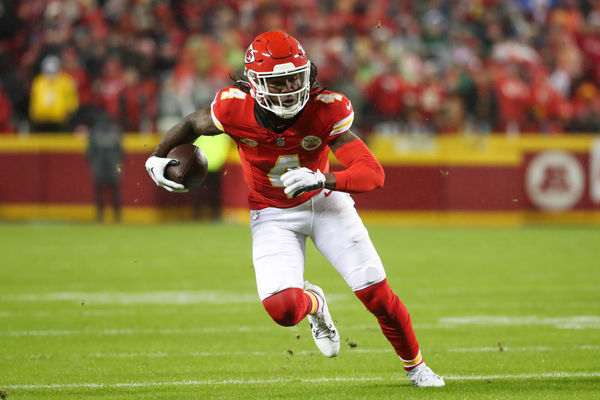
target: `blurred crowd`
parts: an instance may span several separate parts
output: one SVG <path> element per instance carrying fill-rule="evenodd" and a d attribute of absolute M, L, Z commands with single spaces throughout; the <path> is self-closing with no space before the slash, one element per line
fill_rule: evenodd
<path fill-rule="evenodd" d="M 182 117 L 199 108 L 209 105 L 218 89 L 229 84 L 229 75 L 242 73 L 244 50 L 256 34 L 270 30 L 284 30 L 299 39 L 318 68 L 320 86 L 345 93 L 352 101 L 357 115 L 355 126 L 358 134 L 406 132 L 448 134 L 468 132 L 538 133 L 600 132 L 600 0 L 279 0 L 4 0 L 0 9 L 0 132 L 60 132 L 84 129 L 102 109 L 127 132 L 161 133 Z"/>

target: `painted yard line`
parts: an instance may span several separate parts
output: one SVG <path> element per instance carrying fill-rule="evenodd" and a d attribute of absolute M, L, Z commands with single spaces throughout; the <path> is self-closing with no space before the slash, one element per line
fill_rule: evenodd
<path fill-rule="evenodd" d="M 25 336 L 57 336 L 80 335 L 135 335 L 139 334 L 160 335 L 183 334 L 223 333 L 258 332 L 273 330 L 275 327 L 247 327 L 243 326 L 234 328 L 203 328 L 181 329 L 103 329 L 61 330 L 37 330 L 15 331 L 8 331 L 0 332 L 0 336 L 22 337 Z M 293 326 L 292 329 L 298 329 Z"/>
<path fill-rule="evenodd" d="M 330 378 L 286 378 L 264 379 L 242 379 L 220 380 L 196 380 L 164 382 L 131 382 L 107 384 L 103 383 L 40 384 L 8 385 L 2 388 L 7 389 L 34 390 L 45 389 L 101 388 L 127 388 L 150 387 L 173 386 L 199 386 L 222 385 L 246 385 L 269 384 L 292 383 L 314 383 L 347 382 L 394 381 L 405 381 L 407 378 L 393 377 L 332 377 Z M 522 379 L 567 378 L 591 378 L 600 377 L 600 372 L 579 373 L 559 372 L 551 373 L 529 374 L 487 375 L 479 376 L 475 375 L 469 376 L 449 376 L 443 377 L 447 380 L 454 380 L 458 381 L 469 380 Z"/>
<path fill-rule="evenodd" d="M 541 351 L 564 350 L 600 350 L 600 346 L 592 345 L 579 345 L 575 346 L 519 346 L 515 347 L 509 346 L 502 346 L 502 350 L 497 346 L 484 347 L 470 348 L 455 348 L 447 349 L 448 352 L 457 352 L 461 353 L 474 352 L 481 352 L 518 351 Z"/>
<path fill-rule="evenodd" d="M 70 354 L 66 353 L 45 353 L 14 356 L 10 355 L 0 356 L 0 359 L 47 359 L 56 357 L 61 358 L 69 357 L 72 358 L 152 358 L 185 357 L 207 357 L 250 356 L 289 355 L 289 351 L 236 351 L 232 352 L 222 351 L 220 352 L 191 352 L 187 353 L 181 352 L 176 353 L 162 352 L 140 352 L 118 353 L 88 353 L 82 354 L 74 353 Z M 600 346 L 590 345 L 580 345 L 578 346 L 541 346 L 503 347 L 501 351 L 515 352 L 569 350 L 600 350 Z M 438 349 L 439 352 L 459 352 L 463 353 L 476 352 L 500 352 L 499 347 L 474 347 L 472 348 L 460 348 Z M 393 353 L 393 349 L 389 348 L 375 349 L 352 348 L 344 351 L 344 355 L 355 353 L 364 354 Z M 317 350 L 299 350 L 292 353 L 295 355 L 310 355 L 315 354 Z"/>
<path fill-rule="evenodd" d="M 409 293 L 419 296 L 445 296 L 468 295 L 482 295 L 489 296 L 493 294 L 501 295 L 504 294 L 531 294 L 532 292 L 542 294 L 554 294 L 564 292 L 571 292 L 572 289 L 564 285 L 543 286 L 539 285 L 533 287 L 529 285 L 520 286 L 510 285 L 511 286 L 481 287 L 476 287 L 472 286 L 464 287 L 456 287 L 441 289 L 442 288 L 428 289 L 417 289 Z M 590 284 L 577 287 L 582 292 L 597 293 L 597 286 Z"/>
<path fill-rule="evenodd" d="M 63 353 L 49 354 L 36 354 L 17 356 L 0 356 L 0 359 L 47 359 L 55 357 L 61 358 L 65 357 L 78 358 L 154 358 L 181 357 L 211 357 L 242 356 L 256 356 L 279 355 L 289 355 L 289 351 L 249 351 L 227 352 L 200 352 L 178 353 L 155 352 L 151 353 L 138 352 L 124 353 L 107 353 L 67 354 Z M 350 349 L 347 353 L 394 353 L 391 347 L 386 349 Z M 293 351 L 293 355 L 311 355 L 316 354 L 319 350 L 303 350 Z"/>
<path fill-rule="evenodd" d="M 127 315 L 140 315 L 148 312 L 154 315 L 170 315 L 183 312 L 188 313 L 209 315 L 213 313 L 221 314 L 226 313 L 244 313 L 248 311 L 239 307 L 243 304 L 251 308 L 260 304 L 257 297 L 255 301 L 241 302 L 226 302 L 220 303 L 216 302 L 210 303 L 212 308 L 194 307 L 200 302 L 182 302 L 178 303 L 170 302 L 161 303 L 157 302 L 151 304 L 141 303 L 133 303 L 127 304 L 117 303 L 89 304 L 85 299 L 73 300 L 78 306 L 83 302 L 82 307 L 73 308 L 69 300 L 68 309 L 46 310 L 42 311 L 38 310 L 0 311 L 0 318 L 22 318 L 31 317 L 42 318 L 47 317 L 52 318 L 68 316 L 79 316 L 84 315 L 88 317 L 118 316 Z M 354 310 L 359 312 L 365 309 L 354 301 L 345 301 L 350 299 L 342 299 L 341 294 L 339 299 L 329 302 L 334 304 L 335 312 Z M 497 310 L 502 313 L 509 309 L 523 310 L 523 305 L 519 303 L 498 305 L 493 303 L 487 304 L 480 302 L 476 305 L 483 311 Z M 562 304 L 567 308 L 589 310 L 590 302 L 571 302 Z M 433 308 L 429 305 L 417 303 L 410 306 L 410 310 L 428 310 Z M 101 309 L 105 306 L 116 308 L 114 309 Z M 237 307 L 230 307 L 231 304 L 237 304 Z M 153 308 L 144 308 L 146 305 Z M 437 324 L 440 329 L 442 324 Z"/>
<path fill-rule="evenodd" d="M 84 304 L 82 307 L 74 308 L 69 304 L 69 309 L 60 308 L 53 311 L 22 311 L 0 312 L 0 318 L 24 318 L 31 317 L 40 318 L 47 317 L 55 319 L 58 317 L 78 317 L 82 316 L 91 317 L 102 317 L 106 316 L 110 317 L 117 316 L 146 315 L 151 314 L 152 316 L 161 315 L 173 315 L 178 313 L 193 314 L 206 314 L 211 311 L 219 315 L 226 313 L 247 313 L 249 308 L 242 308 L 241 303 L 234 307 L 228 306 L 216 309 L 217 304 L 213 304 L 209 310 L 203 307 L 197 307 L 193 304 L 187 305 L 150 305 L 146 308 L 145 304 L 138 308 L 121 308 L 112 310 L 102 309 L 98 309 L 94 305 Z M 248 303 L 248 307 L 254 307 L 257 305 Z"/>
<path fill-rule="evenodd" d="M 56 292 L 40 294 L 34 293 L 0 295 L 0 301 L 27 302 L 57 302 L 66 301 L 79 303 L 83 302 L 89 305 L 102 304 L 132 305 L 139 304 L 169 304 L 176 305 L 199 304 L 232 304 L 259 303 L 258 295 L 254 293 L 235 293 L 220 291 L 153 291 L 149 292 Z M 346 300 L 351 298 L 350 294 L 334 293 L 328 295 L 327 301 L 333 302 Z"/>
<path fill-rule="evenodd" d="M 85 329 L 78 330 L 74 329 L 25 330 L 16 330 L 0 331 L 0 337 L 35 337 L 56 336 L 85 335 L 111 336 L 118 335 L 135 335 L 139 334 L 150 335 L 193 334 L 206 334 L 217 333 L 221 334 L 230 333 L 257 332 L 275 331 L 283 328 L 276 325 L 267 325 L 258 327 L 250 327 L 246 326 L 238 327 L 200 328 L 178 329 L 174 328 L 166 329 Z M 373 330 L 378 331 L 381 329 L 376 325 L 358 325 L 356 326 L 345 326 L 343 330 Z M 429 324 L 420 325 L 416 324 L 412 326 L 419 329 L 447 329 L 452 327 L 443 325 Z M 306 330 L 306 326 L 296 326 L 284 328 L 294 332 Z"/>
<path fill-rule="evenodd" d="M 556 317 L 552 318 L 536 316 L 502 316 L 476 315 L 474 316 L 448 317 L 441 318 L 437 321 L 441 324 L 458 325 L 482 325 L 486 326 L 497 325 L 528 326 L 548 325 L 560 329 L 600 329 L 600 316 L 594 315 L 589 315 L 562 317 Z"/>
<path fill-rule="evenodd" d="M 600 377 L 600 371 L 596 371 L 594 372 L 578 372 L 574 373 L 564 372 L 558 372 L 534 374 L 502 374 L 478 376 L 477 375 L 465 376 L 444 376 L 444 379 L 449 380 L 455 380 L 459 381 L 464 380 L 483 380 L 506 379 L 533 379 L 556 378 L 591 378 Z"/>
<path fill-rule="evenodd" d="M 66 329 L 32 330 L 18 330 L 0 331 L 0 337 L 52 336 L 87 335 L 105 335 L 109 336 L 118 335 L 135 335 L 139 334 L 156 335 L 187 334 L 203 334 L 218 333 L 222 334 L 229 333 L 258 332 L 275 331 L 285 329 L 291 332 L 297 332 L 307 330 L 306 326 L 299 325 L 292 327 L 283 328 L 273 324 L 268 324 L 263 326 L 246 326 L 230 327 L 208 328 L 200 328 L 178 329 L 174 328 L 166 329 Z M 374 324 L 370 325 L 344 326 L 344 329 L 353 330 L 371 330 L 380 331 L 379 325 Z M 421 328 L 427 328 L 422 325 Z"/>
<path fill-rule="evenodd" d="M 480 325 L 484 326 L 503 325 L 531 326 L 544 325 L 551 325 L 559 329 L 600 329 L 600 316 L 578 316 L 559 318 L 544 318 L 535 316 L 523 317 L 503 317 L 485 316 L 469 316 L 467 317 L 455 317 L 441 318 L 438 323 L 430 324 L 414 324 L 414 329 L 453 329 L 458 326 L 469 325 Z M 31 336 L 94 335 L 170 334 L 218 333 L 229 332 L 235 333 L 242 332 L 259 332 L 277 329 L 277 326 L 265 326 L 261 327 L 202 328 L 180 329 L 97 329 L 77 330 L 61 329 L 39 330 L 16 330 L 0 331 L 0 336 L 10 336 L 14 337 Z M 377 325 L 370 325 L 344 326 L 340 324 L 344 329 L 353 330 L 378 330 Z M 298 326 L 291 329 L 298 329 Z"/>

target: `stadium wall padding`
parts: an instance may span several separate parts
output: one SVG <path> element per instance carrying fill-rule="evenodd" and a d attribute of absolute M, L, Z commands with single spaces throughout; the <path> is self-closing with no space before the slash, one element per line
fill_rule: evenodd
<path fill-rule="evenodd" d="M 478 220 L 492 223 L 555 222 L 600 223 L 600 141 L 593 135 L 557 136 L 524 135 L 517 137 L 475 135 L 429 138 L 405 136 L 390 137 L 374 136 L 368 144 L 385 168 L 386 180 L 384 188 L 354 196 L 357 207 L 365 218 L 381 222 L 440 222 L 467 223 Z M 45 219 L 92 220 L 94 215 L 92 177 L 85 155 L 86 140 L 84 136 L 64 135 L 0 136 L 0 219 L 7 220 Z M 123 140 L 125 155 L 121 168 L 121 187 L 125 221 L 148 222 L 190 218 L 194 193 L 171 194 L 155 186 L 146 173 L 143 163 L 160 139 L 157 135 L 129 134 Z M 222 206 L 226 219 L 247 220 L 246 202 L 247 189 L 243 181 L 237 152 L 232 148 L 220 172 Z M 209 187 L 197 189 L 199 197 L 213 195 Z M 332 169 L 340 168 L 332 157 Z"/>

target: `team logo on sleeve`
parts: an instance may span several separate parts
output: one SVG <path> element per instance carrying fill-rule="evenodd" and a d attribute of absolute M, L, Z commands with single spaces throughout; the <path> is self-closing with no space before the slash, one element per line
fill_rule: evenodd
<path fill-rule="evenodd" d="M 305 150 L 313 150 L 317 148 L 322 144 L 322 140 L 318 137 L 314 136 L 307 136 L 303 138 L 301 145 Z"/>
<path fill-rule="evenodd" d="M 254 140 L 246 138 L 242 138 L 244 139 L 240 139 L 240 142 L 251 147 L 256 147 L 258 146 L 258 142 Z"/>

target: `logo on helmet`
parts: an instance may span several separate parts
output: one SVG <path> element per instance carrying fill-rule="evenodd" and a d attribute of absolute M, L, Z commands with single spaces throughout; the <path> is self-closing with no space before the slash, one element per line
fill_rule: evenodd
<path fill-rule="evenodd" d="M 302 56 L 305 56 L 306 54 L 305 50 L 304 49 L 300 43 L 298 41 L 297 46 L 298 44 L 298 48 Z"/>
<path fill-rule="evenodd" d="M 248 48 L 245 57 L 245 63 L 253 63 L 255 60 L 255 53 L 259 52 L 258 51 L 253 49 L 253 45 L 251 44 Z"/>

